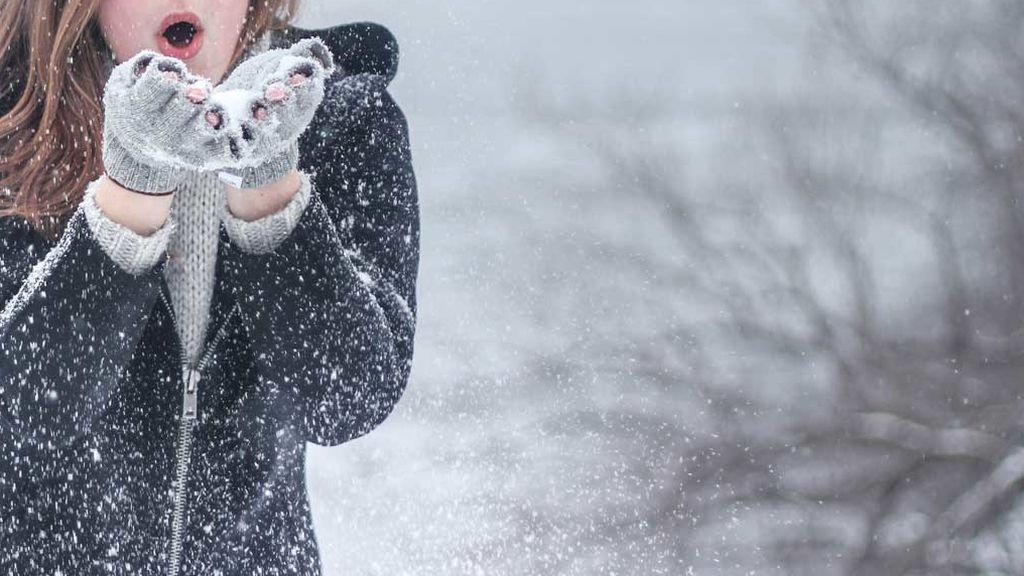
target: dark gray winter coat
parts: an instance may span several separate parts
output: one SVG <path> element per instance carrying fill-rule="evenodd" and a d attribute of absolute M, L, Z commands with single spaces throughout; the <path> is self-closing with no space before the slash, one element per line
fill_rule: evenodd
<path fill-rule="evenodd" d="M 180 544 L 180 575 L 321 574 L 305 484 L 305 442 L 334 446 L 368 433 L 388 416 L 403 393 L 410 373 L 416 316 L 416 284 L 419 256 L 419 210 L 405 117 L 385 89 L 397 70 L 397 44 L 387 29 L 367 22 L 316 31 L 288 29 L 275 38 L 275 47 L 315 33 L 327 43 L 339 63 L 316 119 L 300 139 L 301 168 L 312 175 L 313 196 L 296 228 L 274 252 L 260 256 L 239 251 L 221 228 L 210 326 L 202 359 L 194 369 L 199 378 L 194 429 L 183 418 L 185 371 L 163 272 L 166 259 L 137 277 L 116 266 L 92 236 L 82 213 L 76 211 L 58 242 L 46 242 L 21 218 L 0 218 L 0 518 L 0 575 L 169 574 L 173 540 Z M 180 535 L 172 535 L 175 495 L 180 495 Z M 179 468 L 186 435 L 190 457 L 188 469 Z M 174 482 L 180 470 L 187 482 Z"/>

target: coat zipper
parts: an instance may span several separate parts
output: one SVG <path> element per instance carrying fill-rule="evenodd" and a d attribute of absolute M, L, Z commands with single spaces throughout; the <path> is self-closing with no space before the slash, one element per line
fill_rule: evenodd
<path fill-rule="evenodd" d="M 237 301 L 222 323 L 208 347 L 204 350 L 198 363 L 193 366 L 188 362 L 184 347 L 180 345 L 183 388 L 182 412 L 178 435 L 175 476 L 173 491 L 173 510 L 170 555 L 170 576 L 177 576 L 180 566 L 182 542 L 184 534 L 185 506 L 185 492 L 190 461 L 192 440 L 198 412 L 198 389 L 202 376 L 202 372 L 223 335 L 230 320 L 239 307 Z M 170 313 L 171 318 L 177 334 L 177 321 L 175 312 L 164 291 L 161 286 L 160 296 Z"/>

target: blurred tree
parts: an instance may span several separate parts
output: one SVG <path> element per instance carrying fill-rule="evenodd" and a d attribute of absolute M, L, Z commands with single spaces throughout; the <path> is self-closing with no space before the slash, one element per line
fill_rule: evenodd
<path fill-rule="evenodd" d="M 621 431 L 659 449 L 634 461 L 651 487 L 625 512 L 608 508 L 594 537 L 620 535 L 635 543 L 659 540 L 677 550 L 678 573 L 747 573 L 756 565 L 758 574 L 1024 574 L 1024 504 L 1019 495 L 1024 472 L 1022 378 L 1024 374 L 1024 162 L 1024 2 L 822 1 L 815 5 L 817 41 L 810 49 L 821 73 L 799 93 L 747 102 L 730 151 L 716 160 L 712 185 L 694 185 L 677 135 L 665 135 L 673 109 L 657 98 L 611 97 L 598 104 L 526 91 L 520 97 L 525 115 L 575 140 L 596 162 L 602 183 L 589 191 L 590 210 L 606 215 L 584 220 L 581 231 L 605 223 L 585 254 L 625 279 L 617 294 L 643 301 L 644 310 L 613 318 L 578 357 L 623 376 L 622 390 L 648 389 L 660 411 L 639 413 L 626 402 L 613 421 L 630 422 Z M 632 217 L 631 233 L 618 233 L 608 214 Z"/>

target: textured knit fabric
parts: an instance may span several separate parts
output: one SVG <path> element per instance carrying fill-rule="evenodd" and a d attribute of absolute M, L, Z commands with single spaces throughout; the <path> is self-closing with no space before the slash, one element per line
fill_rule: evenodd
<path fill-rule="evenodd" d="M 287 47 L 271 49 L 251 56 L 242 61 L 210 94 L 208 106 L 217 111 L 223 122 L 217 128 L 217 133 L 233 142 L 229 167 L 214 166 L 239 177 L 239 188 L 258 188 L 278 180 L 298 163 L 297 139 L 308 126 L 317 111 L 325 93 L 324 82 L 335 70 L 333 55 L 320 38 L 304 38 Z M 267 116 L 263 121 L 253 120 L 254 111 L 260 107 Z M 298 73 L 306 77 L 305 83 L 297 84 L 291 82 Z M 279 97 L 272 98 L 267 95 L 275 88 Z"/>
<path fill-rule="evenodd" d="M 184 85 L 198 86 L 208 93 L 212 90 L 210 81 L 187 72 L 182 62 L 150 50 L 144 50 L 113 68 L 104 89 L 103 157 L 106 174 L 132 190 L 157 193 L 169 191 L 177 188 L 185 174 L 182 169 L 199 168 L 209 161 L 218 159 L 224 136 L 207 122 L 204 107 L 209 104 L 198 104 L 183 96 Z M 181 80 L 169 81 L 164 75 L 171 70 L 177 72 Z M 139 76 L 138 70 L 145 66 L 145 71 Z"/>
<path fill-rule="evenodd" d="M 206 173 L 193 176 L 179 188 L 172 201 L 171 210 L 175 216 L 178 232 L 172 235 L 168 248 L 168 258 L 164 273 L 177 321 L 176 325 L 189 362 L 193 362 L 203 341 L 209 320 L 209 311 L 213 290 L 221 205 L 224 198 L 223 184 L 219 183 L 214 174 Z"/>
<path fill-rule="evenodd" d="M 164 271 L 176 317 L 178 332 L 190 363 L 195 360 L 205 338 L 214 286 L 219 229 L 222 221 L 231 239 L 244 251 L 252 253 L 269 253 L 286 238 L 298 221 L 309 200 L 310 186 L 308 178 L 302 174 L 300 191 L 278 212 L 250 222 L 234 217 L 228 208 L 224 185 L 213 172 L 205 173 L 192 172 L 182 184 L 172 201 L 169 217 L 163 226 L 151 235 L 142 236 L 106 217 L 95 201 L 95 183 L 90 185 L 83 200 L 86 216 L 90 229 L 105 252 L 120 266 L 130 273 L 138 275 L 155 265 L 166 249 L 168 258 Z"/>
<path fill-rule="evenodd" d="M 309 202 L 311 191 L 311 184 L 307 175 L 300 172 L 300 188 L 291 201 L 280 210 L 253 221 L 247 221 L 234 217 L 225 201 L 223 205 L 222 219 L 226 230 L 233 243 L 246 252 L 256 254 L 263 254 L 271 252 L 287 237 L 295 226 Z"/>
<path fill-rule="evenodd" d="M 106 217 L 96 203 L 95 196 L 98 180 L 88 184 L 83 201 L 83 207 L 88 225 L 106 253 L 128 272 L 137 275 L 152 267 L 163 256 L 175 226 L 174 218 L 170 217 L 160 229 L 149 235 L 141 235 L 126 227 Z"/>
<path fill-rule="evenodd" d="M 214 88 L 208 79 L 190 73 L 184 62 L 146 49 L 114 67 L 104 88 L 103 157 L 107 175 L 129 188 L 147 193 L 160 193 L 177 189 L 188 170 L 245 170 L 244 188 L 258 188 L 277 180 L 295 164 L 296 140 L 311 122 L 324 96 L 324 81 L 334 73 L 333 56 L 320 38 L 304 38 L 289 47 L 249 53 L 222 83 Z M 209 95 L 196 101 L 185 95 L 186 87 Z M 282 98 L 267 98 L 268 90 L 277 85 Z M 306 81 L 300 84 L 291 82 L 295 74 L 304 74 Z M 265 113 L 261 119 L 253 117 L 258 106 Z M 210 123 L 210 116 L 215 114 L 221 121 Z M 281 166 L 285 158 L 291 159 L 291 166 Z M 169 80 L 167 71 L 177 72 Z"/>

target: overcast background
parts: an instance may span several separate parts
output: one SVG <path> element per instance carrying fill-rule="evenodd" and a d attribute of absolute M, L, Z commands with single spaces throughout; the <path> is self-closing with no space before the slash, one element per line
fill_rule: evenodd
<path fill-rule="evenodd" d="M 367 19 L 387 26 L 398 38 L 402 57 L 391 91 L 408 118 L 423 217 L 417 340 L 411 383 L 393 415 L 370 435 L 334 449 L 311 446 L 308 482 L 327 575 L 728 574 L 1009 574 L 1024 571 L 1023 529 L 1016 497 L 1024 469 L 1020 451 L 1020 294 L 1024 273 L 1015 248 L 1024 237 L 1018 205 L 1024 68 L 1024 18 L 1015 2 L 831 2 L 712 0 L 580 0 L 306 1 L 297 24 L 311 28 Z"/>

